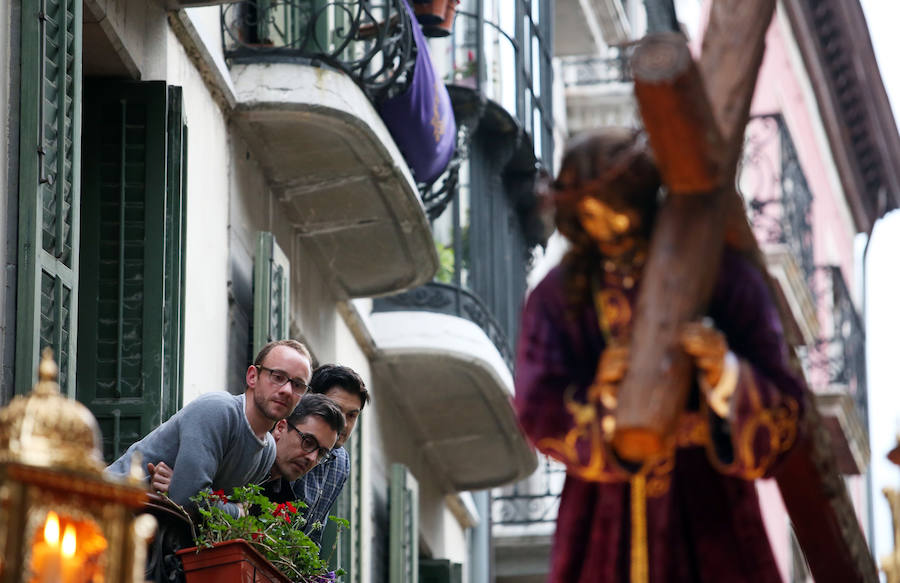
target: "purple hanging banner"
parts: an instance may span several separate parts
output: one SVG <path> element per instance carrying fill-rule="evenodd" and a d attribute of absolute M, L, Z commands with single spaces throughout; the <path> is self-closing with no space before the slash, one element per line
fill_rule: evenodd
<path fill-rule="evenodd" d="M 411 8 L 405 3 L 417 48 L 417 53 L 413 77 L 406 92 L 386 100 L 379 107 L 379 113 L 412 171 L 417 182 L 429 183 L 437 179 L 450 162 L 455 150 L 456 124 L 448 92 L 443 82 L 437 78 L 425 38 Z"/>

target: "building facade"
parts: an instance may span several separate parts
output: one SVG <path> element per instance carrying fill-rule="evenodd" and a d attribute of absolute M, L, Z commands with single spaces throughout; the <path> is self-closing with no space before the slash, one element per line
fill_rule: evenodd
<path fill-rule="evenodd" d="M 0 5 L 0 159 L 3 270 L 0 274 L 0 403 L 32 386 L 39 349 L 54 347 L 64 392 L 88 405 L 101 424 L 106 459 L 112 459 L 188 402 L 209 391 L 242 392 L 244 372 L 257 348 L 269 340 L 288 336 L 306 341 L 318 362 L 335 362 L 355 368 L 369 384 L 373 398 L 349 444 L 353 473 L 334 513 L 348 518 L 352 526 L 336 540 L 336 561 L 354 582 L 487 581 L 491 573 L 488 495 L 470 493 L 521 479 L 534 469 L 535 457 L 517 428 L 511 406 L 511 347 L 532 249 L 546 237 L 532 189 L 539 168 L 553 169 L 552 0 L 463 1 L 449 37 L 429 41 L 436 79 L 447 85 L 458 130 L 456 155 L 435 183 L 422 185 L 380 113 L 384 102 L 407 91 L 426 45 L 414 42 L 415 19 L 403 0 L 325 2 L 84 0 L 13 0 Z"/>

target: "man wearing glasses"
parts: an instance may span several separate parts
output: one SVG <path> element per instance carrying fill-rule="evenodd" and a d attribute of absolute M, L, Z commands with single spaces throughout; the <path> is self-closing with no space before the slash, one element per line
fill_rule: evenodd
<path fill-rule="evenodd" d="M 347 480 L 350 470 L 349 454 L 343 446 L 349 438 L 364 407 L 369 400 L 368 390 L 360 376 L 349 367 L 331 364 L 324 364 L 315 369 L 310 382 L 310 392 L 322 394 L 335 402 L 345 416 L 346 426 L 338 437 L 330 460 L 319 464 L 299 479 L 290 484 L 295 499 L 303 500 L 308 505 L 306 526 L 304 530 L 316 543 L 320 545 L 323 529 L 316 525 L 325 525 L 330 511 Z"/>
<path fill-rule="evenodd" d="M 290 484 L 320 464 L 328 462 L 339 436 L 345 430 L 345 419 L 343 413 L 332 400 L 322 394 L 307 394 L 301 400 L 294 412 L 287 418 L 278 422 L 272 430 L 272 434 L 276 442 L 276 457 L 270 473 L 270 480 L 265 483 L 263 493 L 272 501 L 278 503 L 298 500 Z"/>
<path fill-rule="evenodd" d="M 140 453 L 146 463 L 145 474 L 155 475 L 153 486 L 160 489 L 156 481 L 160 473 L 157 468 L 171 468 L 171 481 L 165 485 L 170 499 L 184 507 L 198 491 L 206 488 L 231 492 L 233 488 L 264 480 L 276 459 L 276 443 L 269 430 L 291 413 L 308 388 L 311 375 L 311 355 L 302 343 L 292 340 L 280 340 L 268 344 L 261 349 L 254 363 L 247 369 L 245 394 L 234 396 L 220 390 L 205 394 L 190 402 L 176 414 L 141 440 L 135 443 L 106 470 L 111 474 L 125 475 L 129 473 L 134 453 Z M 241 515 L 241 509 L 235 504 L 225 504 L 224 508 L 235 517 Z"/>

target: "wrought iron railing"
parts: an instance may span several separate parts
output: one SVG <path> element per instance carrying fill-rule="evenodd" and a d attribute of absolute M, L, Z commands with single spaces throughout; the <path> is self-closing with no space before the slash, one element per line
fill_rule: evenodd
<path fill-rule="evenodd" d="M 355 81 L 372 101 L 377 102 L 403 90 L 411 74 L 416 54 L 410 19 L 403 0 L 243 0 L 221 7 L 221 17 L 224 55 L 230 62 L 252 62 L 293 60 L 332 67 L 345 73 Z"/>
<path fill-rule="evenodd" d="M 468 126 L 458 123 L 457 128 L 456 144 L 453 156 L 444 172 L 430 184 L 426 183 L 418 184 L 421 199 L 425 208 L 426 214 L 429 220 L 433 221 L 440 217 L 458 194 L 461 168 L 468 158 L 468 149 L 470 134 Z"/>
<path fill-rule="evenodd" d="M 862 319 L 856 309 L 846 283 L 838 266 L 818 266 L 816 269 L 814 291 L 819 308 L 822 330 L 820 338 L 808 351 L 807 360 L 813 389 L 824 389 L 835 386 L 845 387 L 853 399 L 862 422 L 867 428 L 868 412 L 865 348 L 865 333 Z"/>
<path fill-rule="evenodd" d="M 565 466 L 540 455 L 538 469 L 528 478 L 513 485 L 494 492 L 492 496 L 492 524 L 499 526 L 550 524 L 556 522 L 560 497 L 565 479 Z"/>
<path fill-rule="evenodd" d="M 811 211 L 813 195 L 802 169 L 792 138 L 781 114 L 753 116 L 746 127 L 744 151 L 738 175 L 738 187 L 744 198 L 753 229 L 761 244 L 776 244 L 786 246 L 798 263 L 805 277 L 807 285 L 811 285 L 814 269 Z"/>
<path fill-rule="evenodd" d="M 600 85 L 616 83 L 629 83 L 633 81 L 632 75 L 629 63 L 630 51 L 626 48 L 620 49 L 611 49 L 611 53 L 607 56 L 581 56 L 562 59 L 562 70 L 564 85 L 570 87 Z"/>
<path fill-rule="evenodd" d="M 416 288 L 396 295 L 374 299 L 373 312 L 410 311 L 426 311 L 451 315 L 467 319 L 479 326 L 493 343 L 512 371 L 514 358 L 512 349 L 503 330 L 481 300 L 469 291 L 452 285 L 434 282 Z"/>

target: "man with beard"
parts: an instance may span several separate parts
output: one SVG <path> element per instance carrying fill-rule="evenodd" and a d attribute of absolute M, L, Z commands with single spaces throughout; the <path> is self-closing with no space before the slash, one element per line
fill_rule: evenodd
<path fill-rule="evenodd" d="M 332 456 L 340 435 L 345 429 L 345 417 L 334 401 L 321 394 L 307 394 L 301 400 L 294 412 L 287 418 L 278 422 L 271 432 L 276 442 L 276 457 L 270 473 L 270 479 L 265 484 L 264 492 L 271 501 L 278 503 L 298 500 L 291 488 L 290 484 L 320 464 L 328 462 Z"/>
<path fill-rule="evenodd" d="M 345 428 L 345 416 L 332 399 L 320 394 L 306 394 L 291 415 L 277 422 L 271 432 L 276 445 L 276 455 L 269 474 L 269 479 L 265 482 L 263 493 L 272 501 L 278 503 L 298 500 L 291 489 L 290 484 L 317 466 L 330 460 L 339 437 Z M 154 463 L 151 485 L 156 492 L 168 493 L 173 472 L 165 462 Z"/>
<path fill-rule="evenodd" d="M 280 340 L 268 344 L 261 349 L 254 362 L 247 370 L 245 394 L 235 396 L 224 392 L 207 393 L 194 400 L 141 440 L 133 444 L 123 455 L 107 468 L 108 473 L 123 475 L 129 473 L 133 454 L 138 452 L 146 463 L 145 474 L 152 475 L 160 462 L 172 469 L 171 483 L 167 486 L 169 498 L 180 505 L 188 505 L 191 497 L 203 489 L 232 491 L 234 487 L 260 482 L 266 478 L 276 458 L 276 441 L 269 432 L 275 424 L 289 415 L 307 390 L 311 375 L 311 355 L 302 343 L 292 340 Z M 238 517 L 242 511 L 236 504 L 224 504 L 225 510 Z"/>

